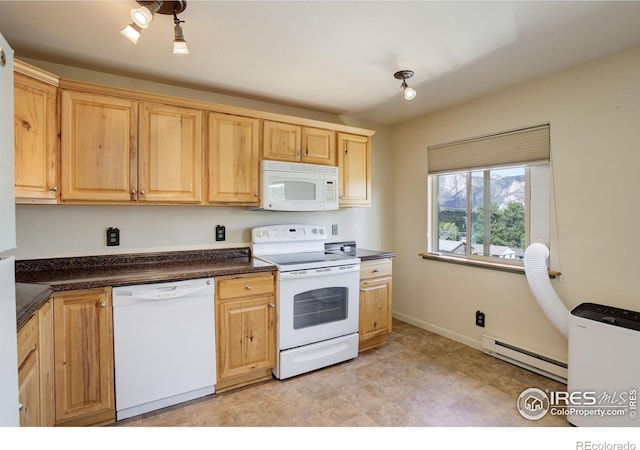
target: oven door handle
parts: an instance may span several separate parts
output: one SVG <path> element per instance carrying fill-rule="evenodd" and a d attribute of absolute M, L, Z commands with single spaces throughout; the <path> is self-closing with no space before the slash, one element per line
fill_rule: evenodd
<path fill-rule="evenodd" d="M 297 279 L 312 278 L 328 276 L 336 276 L 338 275 L 356 272 L 360 272 L 360 264 L 354 264 L 354 265 L 325 268 L 310 269 L 287 272 L 279 272 L 279 279 Z"/>

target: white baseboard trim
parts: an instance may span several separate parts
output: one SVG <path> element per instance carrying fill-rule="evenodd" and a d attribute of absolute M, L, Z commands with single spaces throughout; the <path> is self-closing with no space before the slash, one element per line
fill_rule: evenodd
<path fill-rule="evenodd" d="M 482 351 L 482 341 L 478 340 L 475 340 L 463 335 L 452 331 L 415 318 L 398 312 L 393 312 L 392 316 L 397 319 L 415 326 L 445 337 L 468 346 L 476 349 Z"/>

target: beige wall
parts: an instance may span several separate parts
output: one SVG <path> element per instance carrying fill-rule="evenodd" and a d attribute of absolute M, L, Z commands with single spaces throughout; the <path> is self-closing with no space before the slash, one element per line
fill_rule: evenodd
<path fill-rule="evenodd" d="M 551 229 L 552 268 L 562 271 L 563 279 L 551 282 L 569 310 L 582 302 L 594 302 L 640 311 L 640 266 L 637 262 L 640 246 L 636 235 L 640 225 L 639 193 L 640 189 L 640 47 L 495 93 L 394 127 L 394 248 L 398 255 L 394 263 L 394 316 L 479 348 L 484 332 L 566 361 L 567 341 L 548 321 L 537 306 L 523 275 L 422 260 L 417 254 L 426 250 L 427 209 L 426 182 L 426 149 L 430 145 L 492 132 L 549 122 L 551 127 L 551 148 L 555 204 L 552 208 L 553 223 Z M 486 312 L 486 328 L 475 327 L 475 310 Z"/>
<path fill-rule="evenodd" d="M 292 213 L 249 211 L 246 207 L 180 206 L 80 206 L 58 205 L 17 205 L 16 210 L 18 248 L 15 252 L 17 259 L 25 259 L 149 251 L 243 245 L 250 244 L 250 229 L 254 226 L 293 222 L 326 225 L 330 231 L 331 224 L 339 224 L 339 236 L 330 236 L 329 241 L 356 240 L 360 247 L 392 251 L 391 217 L 385 213 L 391 205 L 391 174 L 388 168 L 392 166 L 391 133 L 388 128 L 353 121 L 344 124 L 376 130 L 376 134 L 372 139 L 372 208 L 347 208 L 336 211 L 305 213 Z M 145 81 L 40 61 L 23 59 L 29 63 L 66 78 L 143 91 L 189 98 L 338 123 L 345 123 L 340 117 L 263 102 Z M 117 247 L 105 247 L 105 232 L 108 227 L 118 227 L 121 231 L 121 245 Z M 226 225 L 227 238 L 224 244 L 215 243 L 214 230 L 217 224 Z"/>

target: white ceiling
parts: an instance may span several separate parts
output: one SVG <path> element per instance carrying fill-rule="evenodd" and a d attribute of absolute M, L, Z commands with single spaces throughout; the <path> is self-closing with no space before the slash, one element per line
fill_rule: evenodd
<path fill-rule="evenodd" d="M 393 123 L 614 52 L 640 44 L 640 2 L 550 1 L 442 1 L 188 1 L 187 8 L 180 16 L 190 55 L 172 55 L 173 17 L 158 14 L 135 46 L 118 32 L 129 22 L 129 10 L 140 5 L 132 1 L 0 1 L 0 31 L 13 46 L 18 57 L 33 58 L 229 94 L 341 115 L 354 116 L 376 123 Z M 416 75 L 408 81 L 419 93 L 411 103 L 402 99 L 400 83 L 392 74 L 401 69 L 414 70 Z"/>

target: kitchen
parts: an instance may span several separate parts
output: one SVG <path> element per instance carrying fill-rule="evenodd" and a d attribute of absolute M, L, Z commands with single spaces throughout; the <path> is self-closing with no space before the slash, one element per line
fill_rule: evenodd
<path fill-rule="evenodd" d="M 564 281 L 553 284 L 570 307 L 586 299 L 637 310 L 634 297 L 637 285 L 632 258 L 634 242 L 627 242 L 623 253 L 618 246 L 594 238 L 599 231 L 621 222 L 631 231 L 638 222 L 637 211 L 626 211 L 622 217 L 620 205 L 632 204 L 637 182 L 632 170 L 638 157 L 630 150 L 637 141 L 632 123 L 636 107 L 637 51 L 632 48 L 590 63 L 586 63 L 437 113 L 393 125 L 371 126 L 363 121 L 349 124 L 377 131 L 371 142 L 372 204 L 371 208 L 345 208 L 336 211 L 305 213 L 303 222 L 339 227 L 335 240 L 355 239 L 359 247 L 394 251 L 394 317 L 477 347 L 482 333 L 467 317 L 478 309 L 485 311 L 494 333 L 533 345 L 542 352 L 566 360 L 566 342 L 543 317 L 531 297 L 522 276 L 423 261 L 417 255 L 425 250 L 426 192 L 423 161 L 427 145 L 548 120 L 553 127 L 554 163 L 557 203 L 557 229 L 552 231 L 552 245 L 562 250 L 552 254 L 552 266 L 561 269 Z M 106 227 L 119 227 L 121 244 L 117 252 L 128 253 L 151 249 L 158 251 L 195 248 L 214 245 L 214 226 L 225 225 L 227 243 L 251 243 L 250 230 L 255 226 L 300 222 L 300 215 L 293 213 L 269 213 L 233 207 L 150 206 L 83 206 L 23 205 L 17 206 L 17 259 L 25 259 L 113 253 L 103 244 Z M 222 103 L 222 96 L 42 61 L 34 60 L 40 68 L 67 78 Z M 598 200 L 598 218 L 590 216 L 584 197 Z M 325 113 L 304 111 L 304 117 L 335 122 Z M 278 112 L 297 116 L 295 108 L 272 105 L 263 105 Z M 487 293 L 471 305 L 465 305 L 465 299 L 475 297 L 479 290 Z M 607 137 L 617 144 L 604 155 L 596 149 L 607 147 Z M 595 264 L 591 253 L 609 261 L 603 266 Z M 625 179 L 624 189 L 616 188 L 609 180 Z M 522 301 L 514 302 L 508 292 L 521 292 Z M 428 293 L 428 299 L 411 299 L 421 292 Z M 616 156 L 620 162 L 610 168 L 611 156 Z M 601 184 L 584 181 L 590 177 L 603 180 Z M 462 291 L 452 296 L 450 286 L 456 286 Z M 247 105 L 248 100 L 234 99 L 239 105 Z M 581 158 L 582 152 L 589 152 L 590 158 Z M 528 317 L 524 325 L 520 317 Z"/>

